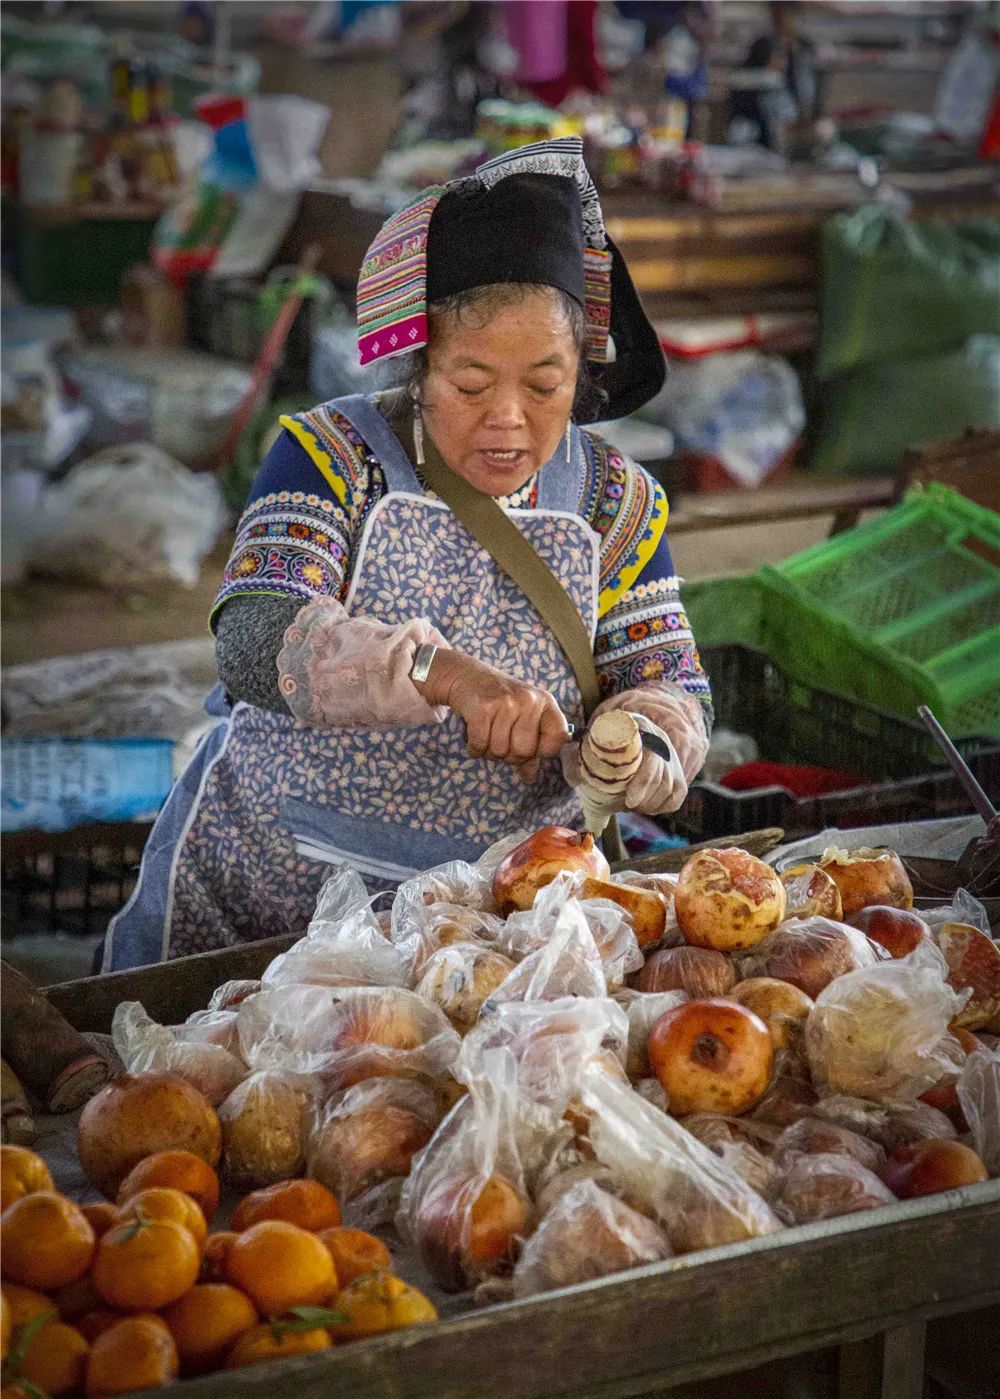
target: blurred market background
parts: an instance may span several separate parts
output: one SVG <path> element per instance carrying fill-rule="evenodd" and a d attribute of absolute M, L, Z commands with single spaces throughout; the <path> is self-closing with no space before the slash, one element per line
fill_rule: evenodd
<path fill-rule="evenodd" d="M 663 481 L 671 501 L 670 541 L 715 689 L 720 730 L 704 779 L 663 834 L 680 842 L 778 824 L 789 833 L 954 814 L 970 807 L 914 718 L 917 702 L 930 702 L 987 786 L 1000 787 L 1000 5 L 955 3 L 687 3 L 664 0 L 501 0 L 476 3 L 296 3 L 5 3 L 2 16 L 3 918 L 26 966 L 44 947 L 66 975 L 79 971 L 131 884 L 149 820 L 208 722 L 201 704 L 216 675 L 207 621 L 242 501 L 282 413 L 381 385 L 357 365 L 352 296 L 362 254 L 382 221 L 424 185 L 473 169 L 486 155 L 553 135 L 581 133 L 607 218 L 671 361 L 665 391 L 637 417 L 601 429 Z"/>

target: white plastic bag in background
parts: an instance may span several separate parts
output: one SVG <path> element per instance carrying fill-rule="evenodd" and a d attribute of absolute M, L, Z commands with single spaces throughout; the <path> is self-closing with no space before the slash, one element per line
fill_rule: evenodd
<path fill-rule="evenodd" d="M 193 473 L 158 448 L 142 442 L 118 448 L 109 448 L 73 468 L 62 481 L 50 487 L 43 500 L 44 533 L 33 554 L 32 567 L 51 575 L 80 577 L 111 585 L 136 586 L 169 579 L 191 587 L 198 581 L 200 564 L 213 547 L 225 522 L 225 507 L 215 476 Z"/>
<path fill-rule="evenodd" d="M 752 350 L 718 353 L 690 363 L 674 362 L 664 388 L 643 411 L 643 416 L 661 422 L 673 432 L 681 446 L 716 457 L 731 474 L 746 487 L 758 486 L 798 438 L 805 425 L 805 413 L 798 376 L 785 360 Z"/>

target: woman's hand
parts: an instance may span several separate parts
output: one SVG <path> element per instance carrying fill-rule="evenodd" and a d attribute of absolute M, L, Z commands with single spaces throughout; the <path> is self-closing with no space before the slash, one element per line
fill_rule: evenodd
<path fill-rule="evenodd" d="M 430 705 L 446 705 L 466 723 L 469 755 L 508 762 L 516 766 L 520 777 L 527 782 L 537 777 L 540 760 L 557 756 L 569 735 L 569 725 L 550 692 L 523 682 L 461 653 L 449 650 L 436 653 L 426 682 L 417 687 Z"/>

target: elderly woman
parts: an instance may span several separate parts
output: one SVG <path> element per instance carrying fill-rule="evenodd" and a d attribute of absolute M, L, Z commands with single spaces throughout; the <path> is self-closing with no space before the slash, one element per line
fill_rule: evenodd
<path fill-rule="evenodd" d="M 497 502 L 585 635 L 585 659 L 603 708 L 626 708 L 658 737 L 624 795 L 624 806 L 653 815 L 677 809 L 706 752 L 710 722 L 709 690 L 684 613 L 664 532 L 668 506 L 660 485 L 578 422 L 630 413 L 657 392 L 665 373 L 658 342 L 610 239 L 575 137 L 498 156 L 470 178 L 430 190 L 386 224 L 364 261 L 357 297 L 361 363 L 410 354 L 405 389 L 332 401 L 283 422 L 251 491 L 213 615 L 221 683 L 219 718 L 170 796 L 149 841 L 135 895 L 108 930 L 106 970 L 304 929 L 331 863 L 353 864 L 373 889 L 388 888 L 415 871 L 454 859 L 474 859 L 492 842 L 513 830 L 582 822 L 579 799 L 564 777 L 560 751 L 587 720 L 579 668 L 528 596 L 443 499 L 445 481 Z"/>

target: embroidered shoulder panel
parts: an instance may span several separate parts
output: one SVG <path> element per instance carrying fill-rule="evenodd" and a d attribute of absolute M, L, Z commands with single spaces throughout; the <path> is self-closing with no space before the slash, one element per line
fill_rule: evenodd
<path fill-rule="evenodd" d="M 600 588 L 599 613 L 603 616 L 638 579 L 656 552 L 665 531 L 669 506 L 663 489 L 643 468 L 615 451 L 596 434 L 585 433 L 591 450 L 588 454 L 590 461 L 580 506 L 581 515 L 600 537 Z"/>

